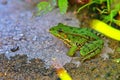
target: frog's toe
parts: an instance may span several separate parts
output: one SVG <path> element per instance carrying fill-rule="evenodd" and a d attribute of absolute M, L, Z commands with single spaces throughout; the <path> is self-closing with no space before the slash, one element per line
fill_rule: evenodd
<path fill-rule="evenodd" d="M 69 56 L 73 56 L 75 53 L 77 49 L 77 48 L 76 44 L 75 46 L 72 46 L 68 52 L 67 55 Z"/>

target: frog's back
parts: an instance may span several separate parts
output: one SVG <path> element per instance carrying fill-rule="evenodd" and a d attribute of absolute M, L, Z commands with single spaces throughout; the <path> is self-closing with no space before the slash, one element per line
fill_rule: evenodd
<path fill-rule="evenodd" d="M 79 35 L 81 36 L 82 35 L 83 35 L 89 38 L 98 39 L 100 38 L 94 33 L 97 33 L 93 30 L 89 28 L 82 28 L 74 27 L 62 24 L 63 23 L 59 23 L 57 27 L 60 28 L 58 29 L 64 32 L 72 34 L 80 36 Z"/>

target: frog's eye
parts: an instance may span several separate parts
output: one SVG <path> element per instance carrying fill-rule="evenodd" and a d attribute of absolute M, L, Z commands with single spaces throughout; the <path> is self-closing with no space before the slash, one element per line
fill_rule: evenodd
<path fill-rule="evenodd" d="M 60 28 L 59 27 L 58 32 L 62 33 L 60 32 L 62 32 L 64 31 Z"/>

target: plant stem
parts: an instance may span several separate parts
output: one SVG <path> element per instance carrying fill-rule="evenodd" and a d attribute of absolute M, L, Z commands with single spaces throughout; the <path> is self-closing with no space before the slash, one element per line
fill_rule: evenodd
<path fill-rule="evenodd" d="M 110 11 L 110 5 L 111 3 L 110 2 L 112 1 L 108 0 L 107 1 L 107 8 L 109 13 Z"/>
<path fill-rule="evenodd" d="M 79 11 L 88 6 L 96 2 L 94 1 L 93 1 L 89 2 L 89 3 L 84 5 L 77 10 L 77 13 L 79 13 Z"/>

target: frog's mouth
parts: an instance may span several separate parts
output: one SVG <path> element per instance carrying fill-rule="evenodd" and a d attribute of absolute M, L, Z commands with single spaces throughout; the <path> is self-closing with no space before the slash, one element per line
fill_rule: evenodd
<path fill-rule="evenodd" d="M 55 30 L 52 28 L 51 29 L 50 27 L 49 32 L 54 35 L 57 34 Z"/>
<path fill-rule="evenodd" d="M 57 31 L 53 28 L 50 28 L 49 30 L 49 34 L 50 33 L 55 36 L 58 37 L 59 37 L 59 35 Z"/>

